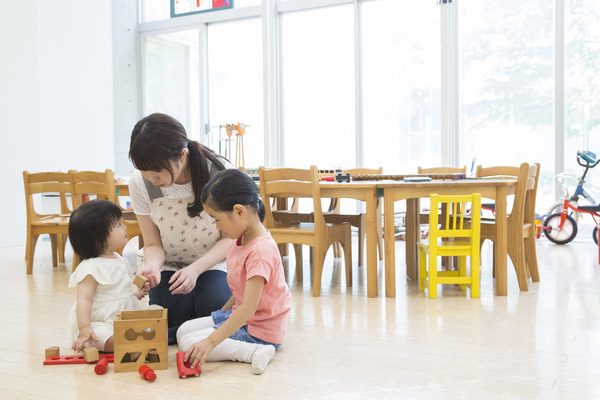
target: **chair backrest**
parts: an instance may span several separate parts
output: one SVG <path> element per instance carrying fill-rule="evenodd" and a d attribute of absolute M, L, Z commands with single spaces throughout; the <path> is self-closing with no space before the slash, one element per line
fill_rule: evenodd
<path fill-rule="evenodd" d="M 540 167 L 540 163 L 536 163 L 529 166 L 528 177 L 525 190 L 526 190 L 525 199 L 524 223 L 530 223 L 533 227 L 535 224 L 535 211 L 537 192 L 539 181 Z"/>
<path fill-rule="evenodd" d="M 479 246 L 480 228 L 481 194 L 477 193 L 467 195 L 444 195 L 430 194 L 431 209 L 436 210 L 441 206 L 445 206 L 449 211 L 443 215 L 444 221 L 439 221 L 439 213 L 431 213 L 429 220 L 429 241 L 430 247 L 444 247 L 443 243 L 438 243 L 437 238 L 471 238 L 473 245 Z"/>
<path fill-rule="evenodd" d="M 343 172 L 344 174 L 348 173 L 352 176 L 353 175 L 357 175 L 378 174 L 383 174 L 383 169 L 384 168 L 381 167 L 377 168 L 356 168 L 344 169 Z"/>
<path fill-rule="evenodd" d="M 434 167 L 424 168 L 420 166 L 418 166 L 418 171 L 416 171 L 420 174 L 425 174 L 427 173 L 431 174 L 440 173 L 440 174 L 445 173 L 465 173 L 466 175 L 466 166 L 460 167 Z"/>
<path fill-rule="evenodd" d="M 23 171 L 24 190 L 25 190 L 27 216 L 28 224 L 34 220 L 42 218 L 48 215 L 57 215 L 55 214 L 43 214 L 36 212 L 33 199 L 33 194 L 58 193 L 60 201 L 60 214 L 71 214 L 67 204 L 67 194 L 70 193 L 70 185 L 69 174 L 64 172 L 48 172 L 30 173 L 27 171 Z"/>
<path fill-rule="evenodd" d="M 273 209 L 269 200 L 272 198 L 312 198 L 313 206 L 313 218 L 315 226 L 315 230 L 325 230 L 325 223 L 322 211 L 318 172 L 316 166 L 311 166 L 309 170 L 290 168 L 280 168 L 268 169 L 264 167 L 259 167 L 260 187 L 260 192 L 265 208 L 265 217 L 264 224 L 268 229 L 277 228 L 283 224 L 277 221 L 273 215 Z"/>
<path fill-rule="evenodd" d="M 113 171 L 107 168 L 104 172 L 92 171 L 82 171 L 70 170 L 69 174 L 71 185 L 72 200 L 74 209 L 90 199 L 90 194 L 99 199 L 111 201 L 118 205 Z"/>
<path fill-rule="evenodd" d="M 530 171 L 530 167 L 528 163 L 522 163 L 519 167 L 507 166 L 483 167 L 480 165 L 477 166 L 476 175 L 477 178 L 489 177 L 508 178 L 515 178 L 517 181 L 512 209 L 509 216 L 509 224 L 522 224 L 524 220 L 525 201 L 526 191 Z M 534 169 L 531 173 L 535 173 Z"/>

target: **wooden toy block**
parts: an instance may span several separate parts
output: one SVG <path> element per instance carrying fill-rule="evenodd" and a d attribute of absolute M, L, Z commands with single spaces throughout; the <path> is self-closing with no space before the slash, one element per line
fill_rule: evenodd
<path fill-rule="evenodd" d="M 89 363 L 98 361 L 99 360 L 99 356 L 98 349 L 95 347 L 84 347 L 83 350 L 83 356 L 85 360 Z"/>
<path fill-rule="evenodd" d="M 133 284 L 141 290 L 145 284 L 148 280 L 148 279 L 140 275 L 135 275 L 135 277 L 133 280 Z"/>
<path fill-rule="evenodd" d="M 181 351 L 182 352 L 177 352 L 176 357 L 177 366 L 179 378 L 183 379 L 187 377 L 198 376 L 201 374 L 201 367 L 199 363 L 195 368 L 191 368 L 190 363 L 185 361 L 185 352 Z"/>
<path fill-rule="evenodd" d="M 83 356 L 79 355 L 63 356 L 52 356 L 48 358 L 43 361 L 43 365 L 60 365 L 81 364 L 86 364 L 88 363 Z M 102 354 L 99 359 L 103 360 L 106 359 L 109 363 L 114 361 L 113 354 Z"/>
<path fill-rule="evenodd" d="M 95 373 L 98 375 L 102 375 L 106 373 L 108 365 L 108 359 L 106 358 L 101 358 L 96 364 L 94 368 Z"/>
<path fill-rule="evenodd" d="M 59 346 L 53 346 L 45 349 L 45 359 L 47 359 L 53 356 L 59 356 L 60 354 L 60 350 Z"/>
<path fill-rule="evenodd" d="M 115 372 L 130 372 L 138 370 L 142 364 L 148 364 L 154 369 L 167 369 L 168 352 L 167 333 L 167 308 L 158 310 L 124 311 L 118 314 L 114 322 L 114 344 Z"/>
<path fill-rule="evenodd" d="M 148 365 L 144 364 L 139 367 L 138 371 L 141 376 L 146 380 L 150 382 L 154 382 L 156 379 L 156 375 L 154 371 Z"/>

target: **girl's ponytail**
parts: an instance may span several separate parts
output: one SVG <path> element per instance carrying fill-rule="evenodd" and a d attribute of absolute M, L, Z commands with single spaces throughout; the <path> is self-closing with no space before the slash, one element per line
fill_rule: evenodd
<path fill-rule="evenodd" d="M 263 222 L 265 217 L 265 213 L 266 213 L 264 204 L 261 198 L 259 196 L 258 202 L 258 206 L 257 211 L 260 221 Z"/>

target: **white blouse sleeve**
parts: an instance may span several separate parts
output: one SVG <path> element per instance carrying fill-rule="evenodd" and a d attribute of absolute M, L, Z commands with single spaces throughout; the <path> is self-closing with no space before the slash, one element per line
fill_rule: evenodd
<path fill-rule="evenodd" d="M 131 200 L 131 205 L 135 214 L 140 215 L 150 215 L 151 208 L 149 195 L 142 176 L 140 172 L 136 170 L 131 176 L 129 182 L 129 188 Z"/>
<path fill-rule="evenodd" d="M 111 275 L 109 268 L 104 268 L 98 258 L 84 260 L 80 263 L 76 270 L 71 274 L 68 287 L 73 288 L 75 287 L 89 275 L 93 277 L 98 284 L 108 285 L 113 283 L 113 278 Z"/>

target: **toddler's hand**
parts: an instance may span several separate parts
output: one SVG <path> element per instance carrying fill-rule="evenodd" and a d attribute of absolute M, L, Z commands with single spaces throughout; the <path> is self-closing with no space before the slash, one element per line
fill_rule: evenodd
<path fill-rule="evenodd" d="M 194 344 L 187 350 L 185 355 L 184 360 L 190 363 L 190 368 L 195 368 L 199 364 L 203 364 L 211 350 L 215 347 L 212 342 L 209 338 L 206 338 Z"/>
<path fill-rule="evenodd" d="M 135 294 L 138 300 L 142 300 L 148 293 L 147 287 L 147 283 L 142 290 L 136 290 Z"/>
<path fill-rule="evenodd" d="M 73 344 L 72 349 L 77 352 L 81 351 L 84 346 L 84 344 L 90 340 L 96 341 L 97 343 L 98 339 L 97 336 L 96 336 L 91 327 L 85 327 L 87 328 L 80 329 L 79 334 L 77 339 Z"/>
<path fill-rule="evenodd" d="M 139 267 L 136 273 L 148 279 L 149 288 L 153 288 L 159 284 L 161 280 L 161 275 L 159 269 L 153 267 L 149 267 L 144 264 L 140 267 Z"/>

